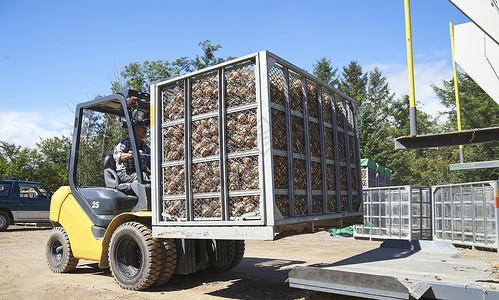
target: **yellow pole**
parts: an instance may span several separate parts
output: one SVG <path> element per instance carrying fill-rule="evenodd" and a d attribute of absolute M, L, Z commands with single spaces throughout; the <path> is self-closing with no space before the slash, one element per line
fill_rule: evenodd
<path fill-rule="evenodd" d="M 405 22 L 406 32 L 407 54 L 408 69 L 409 81 L 409 92 L 410 106 L 409 110 L 410 124 L 410 132 L 411 136 L 417 136 L 417 127 L 415 97 L 414 75 L 413 64 L 412 39 L 411 23 L 410 6 L 410 0 L 405 0 Z"/>
<path fill-rule="evenodd" d="M 454 37 L 453 24 L 452 20 L 449 24 L 450 28 L 451 41 L 452 57 L 452 61 L 454 76 L 455 98 L 456 103 L 457 119 L 458 127 L 458 131 L 462 131 L 461 123 L 460 106 L 459 95 L 458 84 L 457 71 L 455 59 L 455 50 Z M 465 162 L 464 161 L 463 145 L 459 146 L 460 151 L 460 155 L 461 163 Z"/>

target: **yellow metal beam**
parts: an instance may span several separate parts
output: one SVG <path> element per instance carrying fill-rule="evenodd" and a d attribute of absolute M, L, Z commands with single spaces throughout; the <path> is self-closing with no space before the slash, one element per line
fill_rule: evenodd
<path fill-rule="evenodd" d="M 411 126 L 410 127 L 410 132 L 411 136 L 417 136 L 416 117 L 416 107 L 415 96 L 414 73 L 413 62 L 412 39 L 411 23 L 410 4 L 410 0 L 404 0 L 405 8 L 405 22 L 406 32 L 407 54 L 408 69 L 409 81 L 409 92 L 410 106 L 409 110 Z"/>

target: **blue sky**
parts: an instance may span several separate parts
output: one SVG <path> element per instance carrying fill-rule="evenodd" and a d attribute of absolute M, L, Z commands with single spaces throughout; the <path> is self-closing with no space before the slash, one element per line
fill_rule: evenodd
<path fill-rule="evenodd" d="M 264 50 L 268 50 L 298 66 L 311 72 L 318 58 L 327 57 L 339 70 L 353 60 L 358 61 L 365 71 L 378 67 L 388 79 L 392 90 L 398 97 L 408 93 L 407 64 L 403 0 L 297 1 L 169 1 L 149 0 L 139 1 L 44 1 L 0 0 L 0 104 L 0 140 L 31 147 L 41 138 L 60 135 L 72 129 L 74 107 L 76 103 L 92 99 L 97 95 L 110 94 L 110 83 L 117 71 L 130 62 L 152 60 L 174 60 L 182 56 L 193 57 L 202 54 L 198 43 L 208 39 L 222 47 L 218 52 L 219 57 L 237 57 Z M 448 21 L 458 24 L 470 21 L 447 0 L 412 0 L 411 4 L 416 91 L 416 99 L 425 105 L 420 108 L 432 114 L 441 109 L 431 88 L 431 84 L 441 85 L 442 80 L 452 79 L 451 51 Z"/>

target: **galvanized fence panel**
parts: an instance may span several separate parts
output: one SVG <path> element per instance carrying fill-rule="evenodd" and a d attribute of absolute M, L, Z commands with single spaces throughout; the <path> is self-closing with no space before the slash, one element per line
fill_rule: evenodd
<path fill-rule="evenodd" d="M 411 186 L 396 186 L 392 187 L 364 188 L 363 192 L 364 196 L 364 225 L 354 225 L 354 237 L 359 237 L 377 239 L 384 239 L 431 240 L 432 236 L 431 201 L 431 191 L 430 187 Z"/>
<path fill-rule="evenodd" d="M 355 102 L 318 79 L 266 50 L 252 55 L 167 81 L 156 83 L 152 86 L 153 104 L 157 106 L 152 140 L 161 142 L 156 146 L 159 163 L 153 166 L 153 177 L 158 178 L 159 192 L 153 192 L 154 206 L 163 210 L 153 218 L 155 226 L 233 226 L 260 225 L 273 226 L 361 215 L 361 179 L 356 110 Z"/>
<path fill-rule="evenodd" d="M 433 186 L 432 191 L 434 202 L 433 210 L 434 218 L 434 239 L 449 241 L 455 244 L 498 249 L 498 215 L 497 211 L 498 191 L 498 181 L 484 181 L 480 182 L 445 185 Z"/>

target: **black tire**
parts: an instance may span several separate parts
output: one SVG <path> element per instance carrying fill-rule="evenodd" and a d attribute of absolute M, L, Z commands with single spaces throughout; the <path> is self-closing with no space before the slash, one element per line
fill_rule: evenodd
<path fill-rule="evenodd" d="M 232 269 L 239 265 L 243 258 L 245 250 L 245 241 L 243 240 L 235 240 L 235 247 L 234 256 L 232 261 L 228 267 L 225 271 L 231 270 Z"/>
<path fill-rule="evenodd" d="M 162 286 L 168 282 L 173 275 L 175 271 L 177 262 L 177 257 L 178 259 L 177 252 L 176 244 L 174 239 L 164 239 L 163 242 L 163 265 L 162 270 L 158 279 L 154 285 L 157 286 Z"/>
<path fill-rule="evenodd" d="M 46 259 L 50 269 L 55 273 L 64 273 L 73 271 L 76 267 L 78 263 L 79 259 L 75 258 L 73 255 L 70 244 L 69 239 L 66 232 L 63 227 L 54 227 L 49 233 L 46 244 Z"/>
<path fill-rule="evenodd" d="M 226 247 L 226 263 L 220 262 L 216 263 L 217 265 L 212 268 L 213 271 L 218 272 L 223 272 L 228 270 L 231 265 L 233 260 L 234 260 L 235 255 L 236 241 L 234 240 L 213 240 L 212 242 L 213 248 L 212 248 L 214 252 L 212 257 L 216 258 L 217 254 L 217 248 L 220 247 Z"/>
<path fill-rule="evenodd" d="M 0 211 L 0 232 L 6 230 L 10 224 L 11 220 L 10 221 L 10 217 L 8 213 L 4 211 Z"/>
<path fill-rule="evenodd" d="M 128 222 L 121 225 L 116 229 L 111 238 L 108 253 L 111 272 L 115 280 L 122 288 L 130 290 L 142 290 L 148 288 L 156 282 L 162 270 L 163 263 L 162 250 L 162 245 L 159 240 L 152 238 L 152 231 L 146 226 L 137 222 Z"/>

